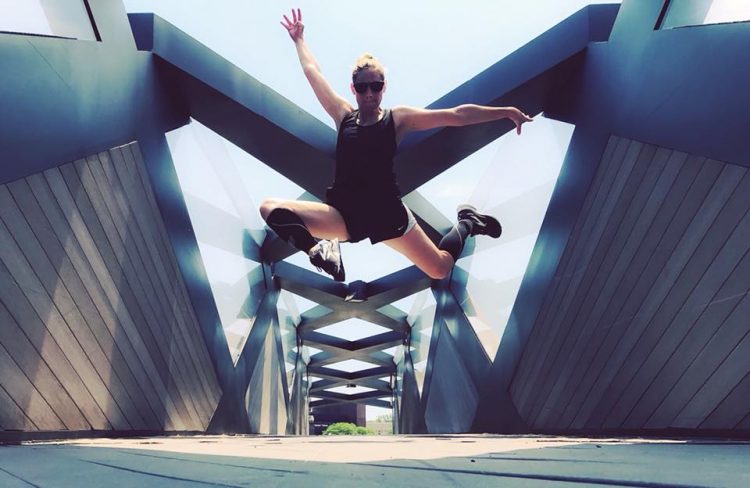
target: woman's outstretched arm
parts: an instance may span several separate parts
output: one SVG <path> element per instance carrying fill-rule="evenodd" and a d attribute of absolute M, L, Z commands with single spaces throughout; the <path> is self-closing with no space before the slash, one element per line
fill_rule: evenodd
<path fill-rule="evenodd" d="M 518 134 L 521 134 L 521 124 L 534 120 L 516 107 L 495 107 L 465 104 L 453 108 L 432 110 L 405 106 L 393 107 L 394 120 L 397 124 L 397 128 L 401 136 L 409 132 L 451 126 L 464 126 L 507 118 L 514 122 Z"/>
<path fill-rule="evenodd" d="M 341 96 L 336 93 L 324 77 L 316 60 L 304 40 L 303 34 L 304 26 L 300 9 L 292 9 L 292 21 L 284 14 L 284 19 L 281 23 L 287 30 L 295 45 L 303 71 L 311 86 L 317 98 L 325 110 L 335 121 L 337 128 L 345 115 L 353 110 L 351 104 Z"/>

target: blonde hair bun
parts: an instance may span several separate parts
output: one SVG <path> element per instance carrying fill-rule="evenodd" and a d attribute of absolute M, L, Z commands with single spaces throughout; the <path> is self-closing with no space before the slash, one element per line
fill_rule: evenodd
<path fill-rule="evenodd" d="M 370 53 L 364 53 L 358 57 L 352 71 L 352 80 L 355 81 L 358 74 L 365 69 L 369 69 L 380 73 L 383 78 L 385 77 L 385 67 Z"/>

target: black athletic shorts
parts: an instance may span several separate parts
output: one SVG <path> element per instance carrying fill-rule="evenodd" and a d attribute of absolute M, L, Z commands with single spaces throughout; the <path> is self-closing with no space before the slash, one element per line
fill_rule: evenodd
<path fill-rule="evenodd" d="M 399 195 L 365 188 L 340 187 L 328 187 L 326 194 L 326 203 L 335 208 L 342 214 L 350 237 L 348 242 L 354 243 L 369 237 L 372 244 L 401 236 L 407 231 L 409 223 L 409 215 L 401 200 Z"/>

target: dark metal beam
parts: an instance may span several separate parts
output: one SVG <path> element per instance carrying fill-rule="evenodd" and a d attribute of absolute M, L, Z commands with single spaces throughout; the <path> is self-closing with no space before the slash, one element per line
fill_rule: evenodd
<path fill-rule="evenodd" d="M 298 333 L 305 345 L 325 350 L 330 349 L 351 350 L 352 342 L 341 338 L 313 331 L 306 331 L 304 330 Z"/>
<path fill-rule="evenodd" d="M 220 370 L 222 383 L 222 396 L 217 406 L 207 430 L 213 433 L 236 432 L 247 432 L 248 427 L 247 418 L 247 409 L 244 402 L 246 390 L 258 362 L 268 330 L 272 327 L 277 311 L 278 291 L 269 289 L 264 295 L 258 306 L 254 323 L 237 362 L 231 372 Z M 271 286 L 270 279 L 267 284 Z"/>
<path fill-rule="evenodd" d="M 375 348 L 386 349 L 403 344 L 406 338 L 404 333 L 393 331 L 363 338 L 356 341 L 352 341 L 351 350 L 354 351 L 363 352 L 375 349 Z"/>
<path fill-rule="evenodd" d="M 349 395 L 327 391 L 321 391 L 313 395 L 319 398 L 333 400 L 348 402 L 358 402 L 390 396 L 380 391 L 373 391 Z"/>
<path fill-rule="evenodd" d="M 373 322 L 385 320 L 373 314 L 381 307 L 387 307 L 390 303 L 431 287 L 432 280 L 415 266 L 408 267 L 366 284 L 367 301 L 360 303 L 348 303 L 340 299 L 343 286 L 329 286 L 333 282 L 314 273 L 290 264 L 282 262 L 275 265 L 274 270 L 281 287 L 317 302 L 343 317 L 338 321 L 353 317 L 370 316 Z M 401 329 L 406 315 L 394 308 L 384 315 L 389 324 L 389 328 Z M 323 326 L 313 322 L 319 320 L 331 320 L 319 310 L 314 318 L 309 312 L 302 315 L 305 327 L 315 329 Z M 326 290 L 312 290 L 308 288 L 329 284 Z M 379 316 L 384 313 L 378 311 Z M 399 322 L 397 326 L 394 321 Z"/>
<path fill-rule="evenodd" d="M 308 374 L 314 376 L 326 379 L 351 381 L 361 379 L 377 378 L 386 377 L 396 372 L 396 368 L 393 363 L 389 366 L 381 366 L 353 372 L 347 372 L 321 366 L 308 366 Z"/>
<path fill-rule="evenodd" d="M 330 308 L 318 305 L 304 312 L 300 316 L 302 321 L 306 320 L 310 321 L 319 319 L 332 313 L 332 311 Z"/>
<path fill-rule="evenodd" d="M 339 310 L 333 311 L 326 315 L 318 318 L 308 318 L 307 314 L 302 314 L 300 323 L 298 326 L 298 330 L 313 331 L 353 318 L 357 318 L 354 314 L 345 312 L 341 309 L 337 309 Z"/>
<path fill-rule="evenodd" d="M 355 403 L 360 403 L 377 407 L 389 409 L 394 407 L 391 402 L 378 399 L 358 400 L 355 401 L 351 400 L 338 400 L 327 399 L 323 400 L 318 400 L 310 402 L 310 407 L 322 407 L 336 405 L 340 404 Z"/>
<path fill-rule="evenodd" d="M 408 314 L 404 311 L 397 307 L 393 305 L 388 304 L 378 308 L 377 311 L 380 314 L 386 317 L 390 320 L 402 324 L 408 324 L 407 320 Z"/>
<path fill-rule="evenodd" d="M 395 319 L 392 316 L 384 314 L 378 310 L 372 310 L 358 314 L 358 318 L 372 323 L 401 334 L 408 334 L 409 326 L 405 314 L 401 320 Z"/>
<path fill-rule="evenodd" d="M 385 349 L 402 344 L 406 336 L 402 333 L 396 332 L 388 332 L 354 341 L 350 341 L 336 337 L 312 331 L 302 331 L 300 334 L 306 345 L 318 348 L 326 348 L 339 349 L 343 351 L 354 351 L 361 352 L 375 348 Z"/>
<path fill-rule="evenodd" d="M 336 282 L 322 275 L 283 261 L 272 264 L 274 277 L 279 287 L 332 309 L 337 309 L 336 305 L 341 305 L 347 293 L 347 286 L 342 283 Z"/>
<path fill-rule="evenodd" d="M 122 38 L 120 42 L 95 42 L 8 33 L 0 35 L 0 103 L 4 116 L 0 118 L 0 152 L 2 159 L 0 170 L 0 184 L 15 180 L 149 136 L 153 138 L 163 137 L 164 132 L 188 123 L 190 115 L 163 95 L 158 72 L 149 54 L 138 52 Z M 97 16 L 102 25 L 111 24 L 113 33 L 128 23 L 122 18 L 106 19 L 113 14 L 106 5 Z"/>
<path fill-rule="evenodd" d="M 326 390 L 338 387 L 354 384 L 354 385 L 373 389 L 384 392 L 387 394 L 391 394 L 392 390 L 389 383 L 382 380 L 372 379 L 363 379 L 361 380 L 338 381 L 328 380 L 320 380 L 311 384 L 310 391 L 312 393 Z"/>
<path fill-rule="evenodd" d="M 323 366 L 337 363 L 343 361 L 353 359 L 381 366 L 388 366 L 393 363 L 393 357 L 383 352 L 377 352 L 363 353 L 359 351 L 337 351 L 334 353 L 324 351 L 311 356 L 309 366 Z"/>
<path fill-rule="evenodd" d="M 425 274 L 415 266 L 411 266 L 395 272 L 369 283 L 367 288 L 368 294 L 368 304 L 369 308 L 376 309 L 384 306 L 421 291 L 430 287 L 433 281 Z"/>

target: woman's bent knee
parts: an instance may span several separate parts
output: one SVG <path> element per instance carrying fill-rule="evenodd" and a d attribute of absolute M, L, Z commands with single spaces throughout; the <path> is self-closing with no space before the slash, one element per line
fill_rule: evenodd
<path fill-rule="evenodd" d="M 425 272 L 430 278 L 438 280 L 445 278 L 449 275 L 453 267 L 453 263 L 452 259 L 448 260 L 443 260 L 426 270 L 424 270 Z"/>
<path fill-rule="evenodd" d="M 274 198 L 265 198 L 261 203 L 259 208 L 261 216 L 262 216 L 263 220 L 267 220 L 268 216 L 273 210 L 279 206 L 281 200 Z"/>
<path fill-rule="evenodd" d="M 438 269 L 434 270 L 430 270 L 432 271 L 427 273 L 428 275 L 431 279 L 440 280 L 446 278 L 450 273 L 450 269 Z"/>

